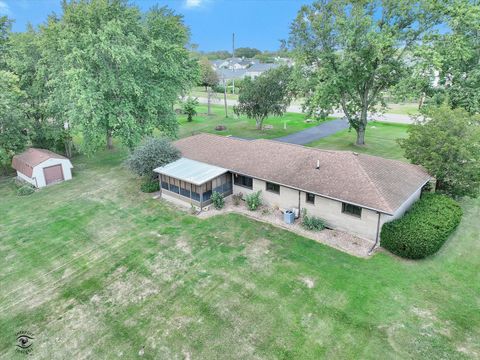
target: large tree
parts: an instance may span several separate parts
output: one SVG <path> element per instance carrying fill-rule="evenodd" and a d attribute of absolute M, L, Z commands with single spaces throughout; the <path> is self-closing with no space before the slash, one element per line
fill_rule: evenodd
<path fill-rule="evenodd" d="M 24 114 L 24 94 L 20 88 L 18 77 L 14 74 L 4 70 L 0 70 L 0 168 L 1 172 L 5 172 L 9 167 L 13 155 L 26 147 L 28 143 L 28 135 L 29 125 Z"/>
<path fill-rule="evenodd" d="M 405 151 L 405 156 L 414 163 L 424 166 L 437 180 L 437 189 L 453 196 L 478 196 L 480 189 L 480 116 L 471 116 L 463 109 L 456 109 L 452 110 L 445 106 L 426 109 L 424 113 L 425 120 L 420 120 L 407 130 L 409 135 L 406 139 L 399 140 L 400 145 Z"/>
<path fill-rule="evenodd" d="M 330 112 L 340 107 L 348 120 L 351 127 L 357 131 L 357 145 L 364 145 L 368 111 L 376 111 L 379 105 L 385 107 L 383 96 L 384 92 L 396 84 L 405 67 L 405 57 L 414 48 L 420 45 L 424 36 L 428 34 L 441 20 L 441 12 L 437 9 L 434 1 L 402 0 L 365 1 L 323 0 L 302 7 L 292 25 L 290 42 L 294 50 L 301 79 L 300 91 L 306 96 L 306 107 L 309 112 Z"/>
<path fill-rule="evenodd" d="M 176 132 L 177 124 L 172 105 L 177 101 L 179 94 L 185 91 L 197 80 L 197 65 L 190 57 L 187 48 L 189 33 L 183 23 L 182 18 L 166 8 L 154 8 L 143 16 L 137 7 L 128 5 L 125 0 L 79 0 L 64 3 L 59 35 L 59 50 L 64 57 L 61 72 L 57 78 L 63 80 L 67 91 L 65 95 L 69 101 L 61 101 L 62 107 L 58 112 L 64 113 L 74 127 L 81 130 L 83 137 L 82 150 L 89 154 L 106 143 L 108 148 L 112 148 L 112 138 L 116 137 L 124 144 L 131 148 L 140 141 L 142 137 L 157 128 L 168 134 Z"/>
<path fill-rule="evenodd" d="M 290 67 L 283 66 L 278 68 L 270 70 L 257 77 L 253 80 L 247 76 L 244 80 L 242 90 L 239 96 L 238 105 L 234 107 L 234 111 L 237 115 L 244 114 L 249 118 L 256 120 L 256 129 L 261 130 L 263 126 L 263 122 L 269 115 L 282 116 L 286 110 L 291 101 L 290 84 L 292 73 Z"/>
<path fill-rule="evenodd" d="M 442 63 L 440 76 L 444 83 L 448 97 L 449 104 L 454 108 L 463 107 L 471 114 L 480 113 L 480 1 L 458 0 L 453 2 L 447 7 L 448 19 L 448 27 L 450 31 L 436 38 L 432 44 L 440 55 L 442 59 Z"/>

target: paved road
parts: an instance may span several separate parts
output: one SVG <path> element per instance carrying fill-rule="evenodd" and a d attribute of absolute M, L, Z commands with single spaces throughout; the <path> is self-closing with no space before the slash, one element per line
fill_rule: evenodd
<path fill-rule="evenodd" d="M 394 114 L 390 114 L 369 114 L 369 120 L 376 120 L 384 122 L 400 123 L 407 124 L 412 124 L 413 120 L 408 115 Z M 302 113 L 301 105 L 293 104 L 287 108 L 287 112 Z M 223 105 L 223 98 L 212 98 L 212 104 L 219 105 Z M 344 118 L 343 112 L 336 112 L 330 115 L 331 116 L 337 118 Z M 233 99 L 227 99 L 227 106 L 233 106 L 237 104 L 237 101 Z M 203 104 L 208 104 L 208 98 L 198 97 L 198 101 Z"/>
<path fill-rule="evenodd" d="M 274 139 L 274 140 L 284 142 L 301 145 L 304 145 L 319 139 L 326 137 L 344 129 L 348 128 L 348 121 L 343 118 L 341 119 L 337 119 L 325 122 L 317 126 L 306 129 L 286 136 Z"/>

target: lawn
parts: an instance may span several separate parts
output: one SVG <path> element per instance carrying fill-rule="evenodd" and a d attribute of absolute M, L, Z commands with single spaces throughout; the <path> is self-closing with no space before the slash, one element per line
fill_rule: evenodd
<path fill-rule="evenodd" d="M 183 137 L 202 132 L 214 133 L 220 135 L 230 135 L 247 138 L 265 138 L 269 139 L 284 136 L 319 124 L 317 122 L 305 123 L 305 114 L 287 113 L 281 117 L 269 117 L 264 121 L 264 125 L 272 125 L 273 129 L 264 130 L 260 131 L 256 129 L 255 120 L 249 119 L 245 116 L 237 117 L 233 112 L 233 107 L 229 107 L 229 117 L 225 118 L 224 106 L 212 105 L 212 115 L 207 116 L 207 105 L 199 105 L 197 108 L 198 115 L 194 117 L 193 122 L 188 122 L 185 115 L 180 115 L 177 117 L 180 125 L 179 132 L 179 136 Z M 228 129 L 224 131 L 215 131 L 216 125 L 225 125 Z M 286 129 L 283 128 L 286 123 Z"/>
<path fill-rule="evenodd" d="M 407 130 L 410 125 L 376 122 L 370 122 L 367 127 L 365 140 L 366 146 L 355 146 L 356 137 L 356 133 L 353 129 L 350 131 L 346 129 L 335 134 L 311 143 L 308 146 L 316 147 L 326 149 L 352 151 L 380 156 L 387 158 L 402 160 L 408 161 L 403 156 L 403 151 L 398 144 L 396 140 L 407 136 Z"/>
<path fill-rule="evenodd" d="M 280 229 L 233 214 L 201 220 L 138 191 L 139 182 L 122 167 L 125 151 L 99 153 L 93 158 L 75 158 L 74 180 L 47 188 L 27 197 L 16 197 L 11 178 L 0 179 L 0 285 L 0 359 L 22 359 L 26 356 L 15 352 L 15 333 L 23 329 L 34 334 L 32 359 L 139 358 L 139 351 L 145 359 L 278 358 L 290 359 L 347 358 L 376 359 L 395 358 L 464 359 L 480 357 L 480 269 L 479 264 L 480 200 L 462 201 L 465 214 L 460 227 L 438 255 L 423 261 L 404 261 L 382 252 L 367 260 L 354 257 Z"/>

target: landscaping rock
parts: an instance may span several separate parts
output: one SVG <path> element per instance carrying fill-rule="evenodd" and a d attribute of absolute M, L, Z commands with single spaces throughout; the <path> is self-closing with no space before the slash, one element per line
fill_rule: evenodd
<path fill-rule="evenodd" d="M 223 125 L 217 125 L 215 128 L 216 131 L 223 131 L 227 130 L 227 127 Z"/>

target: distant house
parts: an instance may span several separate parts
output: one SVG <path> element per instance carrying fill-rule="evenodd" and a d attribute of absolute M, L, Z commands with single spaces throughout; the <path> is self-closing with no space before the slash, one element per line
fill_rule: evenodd
<path fill-rule="evenodd" d="M 249 67 L 246 71 L 245 76 L 250 76 L 248 77 L 254 78 L 271 69 L 273 69 L 278 67 L 281 65 L 270 63 L 256 63 Z"/>
<path fill-rule="evenodd" d="M 329 227 L 342 230 L 377 242 L 383 224 L 403 215 L 420 196 L 424 186 L 434 179 L 423 168 L 408 163 L 344 151 L 329 151 L 261 139 L 250 141 L 208 134 L 200 134 L 176 141 L 175 145 L 181 152 L 183 157 L 172 163 L 154 170 L 159 174 L 162 198 L 178 203 L 203 209 L 210 204 L 213 190 L 227 196 L 241 193 L 245 196 L 261 189 L 264 203 L 284 209 L 307 209 L 308 214 L 323 218 Z"/>
<path fill-rule="evenodd" d="M 27 182 L 38 188 L 44 187 L 52 184 L 71 179 L 72 177 L 71 170 L 73 167 L 69 159 L 63 156 L 45 149 L 30 148 L 24 152 L 13 157 L 12 166 L 17 172 L 17 177 L 22 180 Z"/>

